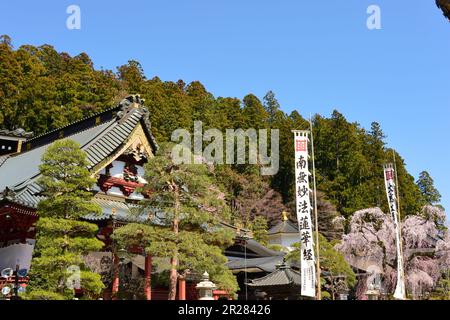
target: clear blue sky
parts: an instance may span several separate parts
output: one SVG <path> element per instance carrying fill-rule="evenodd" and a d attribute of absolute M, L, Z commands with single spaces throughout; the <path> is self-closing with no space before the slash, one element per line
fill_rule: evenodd
<path fill-rule="evenodd" d="M 148 78 L 158 75 L 162 80 L 200 80 L 215 96 L 235 96 L 241 98 L 249 92 L 262 97 L 267 90 L 274 90 L 285 112 L 296 109 L 307 118 L 311 112 L 329 115 L 335 107 L 349 119 L 369 128 L 371 121 L 379 121 L 387 136 L 388 145 L 397 149 L 406 160 L 408 170 L 416 177 L 421 170 L 429 171 L 442 195 L 444 207 L 450 208 L 450 177 L 448 168 L 450 129 L 450 23 L 446 22 L 432 0 L 329 0 L 317 1 L 307 0 L 273 1 L 255 0 L 87 1 L 30 1 L 17 0 L 0 2 L 0 34 L 11 35 L 14 45 L 51 43 L 59 51 L 65 51 L 73 55 L 83 52 L 88 53 L 98 67 L 113 69 L 133 58 L 141 62 Z M 382 30 L 371 31 L 366 28 L 367 8 L 372 3 L 381 7 Z M 67 30 L 66 25 L 66 9 L 71 3 L 81 7 L 81 30 Z"/>

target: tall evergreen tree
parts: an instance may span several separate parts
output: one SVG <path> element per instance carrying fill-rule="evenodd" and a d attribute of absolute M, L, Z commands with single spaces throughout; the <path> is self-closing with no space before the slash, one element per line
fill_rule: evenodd
<path fill-rule="evenodd" d="M 216 108 L 215 100 L 213 95 L 207 91 L 205 87 L 198 81 L 192 81 L 186 88 L 186 92 L 187 96 L 190 101 L 192 110 L 192 119 L 198 121 L 202 121 L 205 129 L 209 127 L 212 128 L 220 128 L 222 123 L 220 119 L 222 116 Z"/>
<path fill-rule="evenodd" d="M 243 128 L 243 120 L 241 106 L 241 101 L 236 98 L 227 98 L 219 97 L 216 101 L 219 112 L 225 115 L 226 118 L 225 123 L 222 124 L 221 129 L 234 129 Z"/>
<path fill-rule="evenodd" d="M 130 93 L 140 93 L 145 80 L 146 79 L 144 73 L 143 69 L 139 61 L 131 60 L 125 65 L 123 65 L 117 68 L 118 72 L 119 79 L 123 81 L 126 86 L 126 90 Z"/>
<path fill-rule="evenodd" d="M 268 223 L 267 219 L 263 216 L 255 216 L 250 226 L 253 233 L 253 235 L 254 239 L 263 245 L 266 246 L 268 245 Z"/>
<path fill-rule="evenodd" d="M 149 110 L 150 118 L 152 125 L 152 132 L 157 140 L 161 142 L 169 141 L 173 131 L 180 128 L 191 129 L 193 125 L 193 109 L 191 101 L 187 96 L 184 87 L 181 83 L 167 82 L 163 82 L 157 77 L 146 81 L 141 91 L 141 96 L 145 99 L 146 105 Z"/>
<path fill-rule="evenodd" d="M 263 99 L 264 103 L 264 107 L 268 115 L 268 120 L 270 125 L 272 123 L 274 119 L 276 114 L 280 109 L 280 105 L 276 98 L 275 99 L 275 95 L 272 91 L 268 91 L 264 97 Z"/>
<path fill-rule="evenodd" d="M 253 94 L 249 94 L 243 98 L 243 112 L 244 122 L 247 126 L 245 127 L 249 128 L 260 129 L 265 128 L 267 123 L 268 115 L 260 100 Z"/>
<path fill-rule="evenodd" d="M 426 204 L 431 205 L 433 205 L 439 203 L 441 199 L 441 195 L 434 185 L 434 181 L 430 175 L 427 171 L 422 171 L 419 176 L 418 180 L 416 182 L 419 188 L 424 200 Z"/>
<path fill-rule="evenodd" d="M 217 284 L 231 293 L 237 289 L 237 283 L 230 270 L 225 267 L 226 258 L 223 254 L 223 250 L 233 243 L 233 234 L 229 231 L 219 227 L 221 221 L 230 221 L 229 211 L 222 194 L 214 184 L 213 174 L 205 164 L 178 164 L 174 162 L 171 144 L 162 144 L 161 148 L 158 153 L 145 167 L 145 177 L 148 183 L 149 198 L 144 205 L 145 209 L 160 217 L 166 226 L 156 226 L 140 227 L 148 231 L 146 236 L 147 242 L 146 251 L 156 257 L 170 260 L 169 271 L 169 301 L 176 298 L 178 276 L 188 270 L 200 274 L 206 270 Z M 124 241 L 135 232 L 136 226 L 130 226 L 131 232 L 126 227 L 118 229 L 116 236 L 120 241 Z"/>
<path fill-rule="evenodd" d="M 423 204 L 423 199 L 419 188 L 417 184 L 416 184 L 412 175 L 408 173 L 404 159 L 395 151 L 389 149 L 385 152 L 387 152 L 387 158 L 392 161 L 392 153 L 394 152 L 396 160 L 397 173 L 398 179 L 398 185 L 400 197 L 401 213 L 402 216 L 410 215 L 414 215 L 421 211 Z M 386 212 L 389 211 L 387 206 L 382 209 Z"/>
<path fill-rule="evenodd" d="M 383 166 L 387 159 L 385 158 L 391 159 L 391 156 L 387 157 L 385 146 L 385 141 L 386 137 L 381 128 L 381 125 L 377 122 L 372 122 L 370 131 L 366 134 L 365 132 L 361 132 L 362 139 L 365 139 L 364 144 L 363 153 L 365 157 L 365 172 L 362 173 L 361 186 L 361 191 L 364 196 L 366 207 L 373 206 L 382 207 L 387 206 L 385 191 L 384 187 Z M 359 210 L 363 208 L 355 208 Z"/>
<path fill-rule="evenodd" d="M 71 140 L 59 140 L 52 144 L 44 154 L 40 168 L 41 176 L 38 181 L 42 189 L 42 195 L 46 197 L 38 203 L 38 209 L 39 219 L 36 226 L 37 230 L 36 245 L 32 262 L 28 297 L 32 299 L 72 299 L 75 293 L 68 282 L 72 277 L 72 272 L 79 269 L 79 283 L 84 292 L 84 298 L 92 298 L 99 295 L 104 286 L 101 280 L 101 276 L 90 271 L 84 263 L 83 256 L 91 251 L 98 251 L 103 247 L 103 243 L 94 237 L 98 227 L 94 224 L 78 220 L 88 214 L 101 212 L 101 207 L 91 202 L 92 194 L 89 190 L 95 181 L 87 169 L 87 157 L 78 144 Z"/>

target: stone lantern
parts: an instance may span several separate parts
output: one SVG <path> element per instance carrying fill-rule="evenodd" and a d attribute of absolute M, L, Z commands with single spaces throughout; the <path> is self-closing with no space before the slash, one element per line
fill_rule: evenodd
<path fill-rule="evenodd" d="M 209 275 L 205 270 L 205 272 L 202 277 L 202 281 L 197 284 L 196 288 L 198 291 L 199 296 L 199 300 L 214 300 L 213 294 L 213 290 L 217 289 L 216 288 L 216 285 L 212 282 L 209 279 Z"/>

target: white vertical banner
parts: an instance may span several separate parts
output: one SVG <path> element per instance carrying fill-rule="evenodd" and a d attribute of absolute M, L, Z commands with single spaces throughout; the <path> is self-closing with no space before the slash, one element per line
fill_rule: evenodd
<path fill-rule="evenodd" d="M 400 227 L 397 206 L 397 201 L 395 179 L 394 181 L 395 173 L 394 167 L 391 163 L 384 166 L 384 170 L 385 184 L 388 202 L 389 207 L 392 218 L 394 224 L 396 244 L 397 254 L 397 281 L 396 288 L 394 294 L 394 298 L 403 300 L 406 299 L 406 294 L 404 272 L 404 268 L 403 257 L 401 248 Z"/>
<path fill-rule="evenodd" d="M 310 175 L 308 163 L 309 156 L 308 153 L 309 131 L 294 131 L 295 155 L 295 174 L 296 196 L 296 210 L 300 236 L 301 276 L 301 296 L 316 297 L 316 280 L 315 263 L 314 244 L 313 239 L 311 213 L 312 209 L 311 205 L 310 196 L 309 177 Z"/>

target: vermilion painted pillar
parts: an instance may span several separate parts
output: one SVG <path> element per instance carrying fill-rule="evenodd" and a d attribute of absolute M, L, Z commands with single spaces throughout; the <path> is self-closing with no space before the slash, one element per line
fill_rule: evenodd
<path fill-rule="evenodd" d="M 152 258 L 150 255 L 146 255 L 145 258 L 145 284 L 144 288 L 146 300 L 151 300 L 151 282 L 152 262 Z"/>
<path fill-rule="evenodd" d="M 179 300 L 186 300 L 186 281 L 185 277 L 179 277 L 179 283 L 178 281 L 179 287 Z"/>
<path fill-rule="evenodd" d="M 116 296 L 119 290 L 120 279 L 119 278 L 119 259 L 117 255 L 114 255 L 113 265 L 114 269 L 112 287 L 112 300 L 116 300 L 117 298 Z"/>

